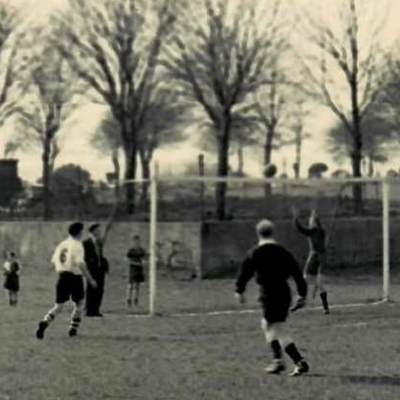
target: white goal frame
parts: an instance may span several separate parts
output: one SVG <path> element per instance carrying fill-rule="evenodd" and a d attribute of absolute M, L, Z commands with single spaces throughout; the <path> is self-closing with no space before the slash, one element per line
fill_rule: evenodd
<path fill-rule="evenodd" d="M 270 183 L 293 184 L 297 183 L 306 184 L 312 186 L 317 186 L 321 184 L 321 179 L 312 178 L 314 179 L 306 178 L 295 179 L 287 178 L 260 178 L 238 177 L 208 177 L 200 176 L 178 177 L 160 177 L 158 163 L 153 161 L 151 171 L 151 178 L 146 181 L 150 183 L 150 212 L 149 267 L 149 312 L 150 316 L 156 315 L 157 284 L 157 250 L 156 246 L 157 242 L 158 194 L 158 183 L 165 183 L 183 182 L 216 183 L 228 182 L 236 183 Z M 351 184 L 360 183 L 373 183 L 380 184 L 382 188 L 382 228 L 383 232 L 382 239 L 382 272 L 383 278 L 382 301 L 388 301 L 390 297 L 390 196 L 391 178 L 364 178 L 323 178 L 323 182 L 328 183 L 335 183 L 343 185 L 347 183 Z M 134 183 L 144 182 L 144 180 L 136 180 L 132 181 L 125 181 L 122 183 Z"/>

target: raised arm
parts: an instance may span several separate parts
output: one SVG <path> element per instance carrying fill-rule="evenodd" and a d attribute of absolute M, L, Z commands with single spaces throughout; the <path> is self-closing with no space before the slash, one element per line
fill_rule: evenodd
<path fill-rule="evenodd" d="M 298 218 L 295 218 L 294 222 L 295 222 L 296 227 L 298 231 L 307 236 L 310 236 L 312 232 L 312 230 L 305 227 L 301 224 Z"/>

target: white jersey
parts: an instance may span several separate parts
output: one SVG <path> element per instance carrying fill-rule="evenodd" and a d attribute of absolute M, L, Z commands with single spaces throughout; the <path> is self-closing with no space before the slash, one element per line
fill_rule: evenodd
<path fill-rule="evenodd" d="M 82 275 L 81 269 L 79 267 L 80 264 L 84 263 L 84 249 L 81 241 L 70 237 L 60 243 L 55 250 L 55 251 L 51 260 L 57 272 L 70 272 L 76 275 Z"/>
<path fill-rule="evenodd" d="M 21 266 L 19 262 L 16 260 L 11 261 L 8 260 L 4 263 L 3 267 L 5 271 L 9 273 L 12 272 L 18 275 L 20 270 L 21 270 Z"/>

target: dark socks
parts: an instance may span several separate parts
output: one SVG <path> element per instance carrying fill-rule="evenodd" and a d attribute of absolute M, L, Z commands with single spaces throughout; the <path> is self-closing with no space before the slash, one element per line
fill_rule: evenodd
<path fill-rule="evenodd" d="M 70 330 L 74 330 L 77 331 L 79 327 L 81 320 L 81 318 L 77 317 L 73 317 L 75 318 L 72 318 L 70 326 Z"/>
<path fill-rule="evenodd" d="M 282 357 L 282 349 L 280 344 L 278 340 L 274 340 L 270 342 L 271 350 L 272 348 L 273 358 L 276 359 L 281 359 Z"/>
<path fill-rule="evenodd" d="M 319 294 L 321 295 L 320 296 L 323 306 L 325 312 L 329 312 L 329 307 L 327 297 L 327 292 L 323 292 Z"/>
<path fill-rule="evenodd" d="M 290 343 L 285 349 L 285 350 L 288 355 L 293 361 L 296 364 L 300 362 L 303 358 L 299 352 L 295 344 L 294 343 Z"/>

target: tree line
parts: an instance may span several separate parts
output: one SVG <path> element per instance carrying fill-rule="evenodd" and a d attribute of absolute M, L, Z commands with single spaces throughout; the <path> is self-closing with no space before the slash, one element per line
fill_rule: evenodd
<path fill-rule="evenodd" d="M 229 175 L 229 160 L 235 150 L 243 173 L 243 148 L 255 146 L 264 148 L 264 166 L 273 164 L 273 150 L 289 144 L 296 146 L 295 176 L 300 177 L 303 143 L 311 136 L 304 129 L 316 106 L 324 106 L 336 116 L 338 122 L 326 136 L 326 148 L 339 159 L 350 159 L 352 176 L 361 178 L 363 162 L 369 162 L 368 173 L 373 175 L 375 162 L 384 162 L 388 156 L 384 145 L 398 140 L 398 121 L 400 61 L 394 48 L 386 50 L 381 36 L 386 22 L 385 6 L 375 1 L 345 0 L 316 2 L 304 10 L 300 1 L 266 0 L 262 1 L 204 0 L 193 2 L 182 0 L 69 0 L 66 8 L 53 12 L 46 23 L 30 26 L 16 10 L 0 3 L 0 51 L 2 79 L 0 89 L 0 124 L 13 117 L 15 127 L 4 152 L 9 153 L 37 148 L 41 150 L 44 199 L 44 218 L 51 218 L 51 196 L 50 185 L 56 159 L 62 150 L 59 134 L 77 108 L 87 101 L 103 105 L 107 111 L 91 139 L 91 146 L 112 159 L 117 180 L 131 181 L 137 178 L 139 162 L 144 180 L 149 177 L 152 158 L 158 149 L 184 140 L 193 132 L 199 133 L 198 145 L 215 153 L 217 160 L 215 174 L 222 177 Z M 137 186 L 130 182 L 115 190 L 123 191 L 127 213 L 134 213 L 137 201 Z M 220 220 L 225 218 L 226 183 L 217 183 L 216 188 L 216 215 Z M 362 189 L 354 184 L 355 208 L 362 208 Z M 321 7 L 320 14 L 311 13 Z M 140 196 L 146 197 L 146 189 Z"/>

